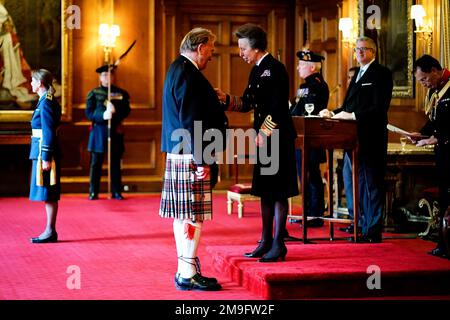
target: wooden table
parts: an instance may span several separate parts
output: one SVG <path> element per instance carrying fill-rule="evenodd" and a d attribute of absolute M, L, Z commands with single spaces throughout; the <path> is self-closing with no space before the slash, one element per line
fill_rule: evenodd
<path fill-rule="evenodd" d="M 384 220 L 384 226 L 395 230 L 396 226 L 394 216 L 394 211 L 398 212 L 399 206 L 409 210 L 414 214 L 420 199 L 423 198 L 423 190 L 427 188 L 436 186 L 436 180 L 434 146 L 430 146 L 418 147 L 409 143 L 402 149 L 400 143 L 388 143 L 387 169 L 385 179 L 387 188 L 386 193 L 386 200 Z"/>
<path fill-rule="evenodd" d="M 333 149 L 344 149 L 351 152 L 352 160 L 352 170 L 354 213 L 353 217 L 354 229 L 354 241 L 357 242 L 359 200 L 358 193 L 358 173 L 357 153 L 358 149 L 357 128 L 357 122 L 353 120 L 346 120 L 328 119 L 317 117 L 308 117 L 292 116 L 297 133 L 296 144 L 296 148 L 302 149 L 302 177 L 301 181 L 302 199 L 301 203 L 303 208 L 302 218 L 303 224 L 303 242 L 307 244 L 307 213 L 305 200 L 307 197 L 307 182 L 308 162 L 310 149 L 321 148 L 328 151 L 328 190 L 329 198 L 332 199 L 333 190 L 332 185 L 332 173 L 333 167 L 332 163 L 333 159 L 332 153 Z M 332 240 L 333 234 L 333 222 L 351 222 L 351 220 L 334 218 L 332 212 L 333 208 L 332 201 L 329 201 L 328 210 L 329 218 L 325 219 L 330 222 L 330 237 Z"/>

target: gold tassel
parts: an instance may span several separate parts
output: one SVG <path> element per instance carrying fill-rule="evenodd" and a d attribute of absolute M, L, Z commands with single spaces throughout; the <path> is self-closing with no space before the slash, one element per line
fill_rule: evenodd
<path fill-rule="evenodd" d="M 39 186 L 44 186 L 44 182 L 42 165 L 42 161 L 41 157 L 38 157 L 36 168 L 36 185 Z M 56 185 L 57 181 L 56 176 L 56 164 L 54 160 L 53 159 L 51 163 L 50 178 L 50 186 Z"/>
<path fill-rule="evenodd" d="M 56 164 L 53 158 L 51 163 L 50 180 L 50 184 L 51 186 L 56 185 Z"/>
<path fill-rule="evenodd" d="M 43 175 L 42 164 L 42 160 L 40 156 L 39 156 L 37 160 L 36 171 L 36 185 L 39 186 L 43 186 Z"/>

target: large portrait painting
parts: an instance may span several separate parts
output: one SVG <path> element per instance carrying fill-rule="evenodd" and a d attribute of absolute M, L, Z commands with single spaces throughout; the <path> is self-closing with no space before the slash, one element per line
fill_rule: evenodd
<path fill-rule="evenodd" d="M 31 91 L 31 70 L 43 68 L 49 70 L 53 75 L 55 79 L 53 84 L 56 90 L 55 97 L 60 103 L 63 109 L 63 117 L 70 118 L 70 86 L 68 82 L 71 78 L 70 73 L 70 63 L 71 47 L 70 34 L 66 28 L 64 16 L 65 0 L 0 0 L 0 122 L 16 122 L 29 121 L 38 99 L 37 95 Z"/>
<path fill-rule="evenodd" d="M 359 0 L 359 17 L 360 33 L 370 37 L 376 41 L 378 48 L 378 62 L 388 67 L 392 72 L 394 85 L 393 92 L 393 97 L 402 98 L 414 98 L 412 69 L 414 53 L 414 45 L 413 28 L 412 21 L 409 17 L 412 0 Z"/>

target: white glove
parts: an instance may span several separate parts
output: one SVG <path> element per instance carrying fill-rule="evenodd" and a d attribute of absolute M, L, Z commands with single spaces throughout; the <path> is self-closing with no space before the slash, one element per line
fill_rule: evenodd
<path fill-rule="evenodd" d="M 107 111 L 113 114 L 114 112 L 115 114 L 115 108 L 113 104 L 109 101 L 107 101 L 107 106 L 106 111 Z"/>
<path fill-rule="evenodd" d="M 108 120 L 112 119 L 112 112 L 107 110 L 103 113 L 103 118 L 104 120 Z"/>

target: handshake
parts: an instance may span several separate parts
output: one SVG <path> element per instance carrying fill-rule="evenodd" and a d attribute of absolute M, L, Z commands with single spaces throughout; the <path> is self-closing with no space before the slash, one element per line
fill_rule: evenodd
<path fill-rule="evenodd" d="M 112 116 L 114 112 L 115 114 L 115 109 L 113 104 L 110 101 L 106 100 L 105 101 L 106 109 L 103 114 L 103 118 L 104 120 L 108 120 L 112 119 Z"/>

